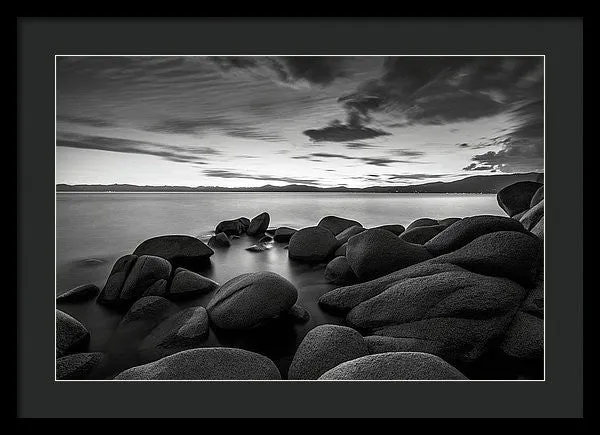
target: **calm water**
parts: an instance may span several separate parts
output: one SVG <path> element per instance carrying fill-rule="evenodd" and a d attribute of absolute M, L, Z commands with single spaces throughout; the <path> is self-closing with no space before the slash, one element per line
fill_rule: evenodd
<path fill-rule="evenodd" d="M 444 218 L 486 214 L 505 215 L 496 202 L 496 195 L 463 194 L 257 193 L 58 193 L 56 211 L 57 295 L 81 284 L 94 283 L 102 287 L 116 259 L 133 251 L 140 242 L 153 236 L 169 234 L 185 234 L 199 237 L 206 242 L 219 221 L 244 216 L 251 218 L 264 211 L 270 212 L 272 227 L 287 226 L 298 228 L 315 225 L 325 215 L 335 215 L 355 219 L 367 227 L 385 224 L 401 224 L 406 226 L 419 217 Z M 215 336 L 212 331 L 206 345 L 234 345 L 263 353 L 271 357 L 284 373 L 296 347 L 308 330 L 322 323 L 343 323 L 343 319 L 322 312 L 317 304 L 318 298 L 334 286 L 325 281 L 323 275 L 324 265 L 310 266 L 290 261 L 282 244 L 277 244 L 269 251 L 249 253 L 244 248 L 255 243 L 254 239 L 245 236 L 233 241 L 230 248 L 215 249 L 209 268 L 200 273 L 222 283 L 242 273 L 264 270 L 276 272 L 293 282 L 299 290 L 299 302 L 312 314 L 309 323 L 292 326 L 255 337 L 240 334 Z M 92 302 L 79 304 L 61 304 L 60 308 L 82 321 L 91 332 L 90 351 L 106 351 L 121 315 Z M 107 376 L 139 362 L 132 358 L 106 370 L 100 377 Z M 209 295 L 186 304 L 191 305 L 206 305 Z"/>

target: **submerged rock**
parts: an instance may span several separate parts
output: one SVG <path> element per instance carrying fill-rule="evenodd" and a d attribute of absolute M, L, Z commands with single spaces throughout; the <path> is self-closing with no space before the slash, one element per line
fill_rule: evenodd
<path fill-rule="evenodd" d="M 192 270 L 204 265 L 209 261 L 209 257 L 213 255 L 214 251 L 199 239 L 185 235 L 167 235 L 151 238 L 141 243 L 134 251 L 133 255 L 141 256 L 145 255 L 161 257 L 169 261 L 174 268 L 179 267 L 184 267 Z"/>
<path fill-rule="evenodd" d="M 497 201 L 500 207 L 511 217 L 530 208 L 531 201 L 538 189 L 543 186 L 543 184 L 530 181 L 522 181 L 510 185 L 500 190 L 497 194 Z"/>
<path fill-rule="evenodd" d="M 296 288 L 287 280 L 279 275 L 272 272 L 257 272 L 243 274 L 223 284 L 216 292 L 207 307 L 211 322 L 216 326 L 223 329 L 250 329 L 289 310 L 296 302 L 298 295 Z"/>
<path fill-rule="evenodd" d="M 115 377 L 116 380 L 280 380 L 281 376 L 275 364 L 267 357 L 243 349 L 220 347 L 216 348 L 202 348 L 186 350 L 163 358 L 157 361 L 131 368 L 122 372 Z"/>
<path fill-rule="evenodd" d="M 335 216 L 326 216 L 320 220 L 317 226 L 328 230 L 336 236 L 343 231 L 348 228 L 354 226 L 362 226 L 359 222 L 352 220 Z"/>
<path fill-rule="evenodd" d="M 98 352 L 93 352 L 91 353 L 78 353 L 64 356 L 56 360 L 56 379 L 61 380 L 86 379 L 91 372 L 99 365 L 105 361 L 105 354 Z"/>
<path fill-rule="evenodd" d="M 59 358 L 71 352 L 80 351 L 84 351 L 89 344 L 90 334 L 83 324 L 76 319 L 60 310 L 56 309 L 56 357 Z"/>
<path fill-rule="evenodd" d="M 294 233 L 290 240 L 288 248 L 288 254 L 290 259 L 307 262 L 323 262 L 329 258 L 340 244 L 332 232 L 322 227 L 317 227 L 304 228 Z"/>
<path fill-rule="evenodd" d="M 341 364 L 323 374 L 318 380 L 468 380 L 465 376 L 454 367 L 435 355 L 418 352 L 391 352 L 364 356 Z"/>
<path fill-rule="evenodd" d="M 71 302 L 79 302 L 89 300 L 94 298 L 100 291 L 99 287 L 93 284 L 86 284 L 74 288 L 56 297 L 56 303 Z"/>
<path fill-rule="evenodd" d="M 284 243 L 289 241 L 292 236 L 297 230 L 287 227 L 280 227 L 278 228 L 277 228 L 274 234 L 274 238 L 275 242 L 280 242 Z"/>
<path fill-rule="evenodd" d="M 267 212 L 263 212 L 252 219 L 249 226 L 247 230 L 247 234 L 251 236 L 262 234 L 266 231 L 269 225 L 270 221 L 270 216 Z"/>
<path fill-rule="evenodd" d="M 210 238 L 208 242 L 208 246 L 211 247 L 227 247 L 231 246 L 231 243 L 226 233 L 224 232 L 220 232 Z"/>

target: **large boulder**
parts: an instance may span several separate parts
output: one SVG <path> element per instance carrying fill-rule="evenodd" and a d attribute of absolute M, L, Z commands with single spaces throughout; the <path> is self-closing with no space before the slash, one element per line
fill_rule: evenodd
<path fill-rule="evenodd" d="M 133 254 L 138 256 L 147 255 L 155 256 L 163 258 L 169 261 L 174 268 L 179 267 L 184 267 L 192 270 L 203 266 L 209 261 L 209 257 L 213 255 L 214 251 L 199 239 L 185 235 L 168 235 L 151 238 L 141 243 L 135 250 Z"/>
<path fill-rule="evenodd" d="M 281 376 L 275 364 L 267 357 L 243 349 L 218 347 L 216 348 L 202 348 L 186 350 L 163 358 L 157 361 L 131 368 L 122 372 L 115 377 L 116 380 L 280 380 Z"/>
<path fill-rule="evenodd" d="M 531 199 L 530 204 L 530 208 L 535 206 L 537 204 L 544 199 L 544 185 L 542 185 L 535 193 Z"/>
<path fill-rule="evenodd" d="M 347 251 L 347 242 L 346 242 L 338 248 L 335 251 L 333 255 L 334 257 L 345 256 Z"/>
<path fill-rule="evenodd" d="M 462 219 L 463 218 L 450 217 L 452 218 L 447 218 L 439 220 L 438 219 L 438 224 L 443 226 L 448 227 L 452 225 L 457 222 L 461 221 Z"/>
<path fill-rule="evenodd" d="M 512 357 L 520 359 L 538 359 L 543 357 L 544 349 L 544 321 L 540 318 L 522 311 L 519 311 L 516 315 L 513 322 L 507 331 L 504 340 L 500 346 L 501 350 L 506 354 Z"/>
<path fill-rule="evenodd" d="M 431 226 L 418 226 L 404 232 L 400 235 L 400 238 L 408 242 L 423 245 L 448 227 L 441 225 L 433 225 Z"/>
<path fill-rule="evenodd" d="M 231 246 L 231 243 L 226 233 L 224 232 L 220 232 L 213 236 L 208 240 L 208 246 L 212 248 L 217 247 L 227 247 Z"/>
<path fill-rule="evenodd" d="M 362 336 L 355 330 L 349 327 L 334 325 L 321 325 L 309 331 L 297 349 L 288 372 L 288 378 L 294 380 L 305 379 L 317 379 L 324 373 L 340 364 L 369 354 L 368 348 Z"/>
<path fill-rule="evenodd" d="M 531 200 L 539 188 L 543 186 L 543 184 L 530 181 L 521 181 L 505 187 L 497 193 L 497 201 L 500 207 L 511 217 L 521 212 L 530 208 Z"/>
<path fill-rule="evenodd" d="M 382 293 L 358 305 L 349 312 L 346 318 L 351 325 L 374 334 L 394 337 L 409 338 L 434 341 L 433 346 L 443 343 L 443 356 L 466 361 L 477 359 L 487 348 L 489 342 L 502 334 L 510 323 L 527 292 L 524 288 L 508 279 L 493 277 L 458 270 L 407 279 L 392 285 Z"/>
<path fill-rule="evenodd" d="M 215 229 L 215 234 L 224 233 L 228 236 L 232 236 L 234 235 L 238 236 L 242 234 L 246 231 L 247 227 L 245 227 L 243 223 L 238 219 L 234 220 L 229 220 L 223 221 L 218 224 Z"/>
<path fill-rule="evenodd" d="M 525 229 L 532 230 L 544 216 L 544 200 L 542 200 L 525 212 L 519 220 Z"/>
<path fill-rule="evenodd" d="M 537 177 L 536 178 L 536 182 L 541 183 L 543 184 L 544 182 L 544 173 L 539 173 Z"/>
<path fill-rule="evenodd" d="M 406 228 L 402 225 L 398 224 L 389 224 L 387 225 L 382 225 L 371 229 L 381 229 L 389 231 L 398 236 L 404 232 Z"/>
<path fill-rule="evenodd" d="M 56 379 L 61 380 L 86 379 L 93 370 L 99 365 L 105 361 L 105 354 L 98 352 L 93 352 L 91 353 L 77 353 L 69 355 L 66 355 L 56 360 Z"/>
<path fill-rule="evenodd" d="M 104 286 L 97 299 L 97 302 L 108 304 L 118 302 L 121 290 L 131 270 L 138 258 L 136 255 L 126 255 L 119 258 L 115 263 Z"/>
<path fill-rule="evenodd" d="M 325 277 L 327 281 L 338 284 L 354 282 L 358 279 L 350 267 L 347 260 L 345 256 L 338 256 L 329 262 L 326 267 L 325 272 Z"/>
<path fill-rule="evenodd" d="M 336 238 L 340 244 L 343 244 L 347 242 L 350 238 L 351 237 L 360 233 L 366 230 L 364 227 L 358 225 L 354 225 L 356 226 L 349 227 L 341 232 L 336 236 Z"/>
<path fill-rule="evenodd" d="M 332 232 L 322 227 L 317 226 L 304 228 L 294 233 L 289 242 L 288 251 L 288 255 L 290 259 L 307 262 L 323 262 L 328 259 L 339 246 L 339 242 L 335 237 Z"/>
<path fill-rule="evenodd" d="M 359 222 L 352 220 L 335 216 L 326 216 L 320 220 L 317 226 L 324 228 L 328 230 L 335 235 L 337 235 L 346 229 L 353 226 L 362 226 Z"/>
<path fill-rule="evenodd" d="M 544 317 L 544 282 L 543 277 L 540 277 L 536 283 L 536 286 L 530 291 L 522 305 L 521 310 L 529 314 L 542 318 Z"/>
<path fill-rule="evenodd" d="M 426 226 L 431 226 L 438 225 L 438 220 L 430 218 L 420 218 L 410 223 L 406 229 L 406 231 L 410 230 L 414 228 Z"/>
<path fill-rule="evenodd" d="M 455 223 L 441 232 L 424 244 L 425 248 L 434 255 L 439 255 L 454 251 L 466 245 L 477 238 L 485 234 L 500 231 L 525 231 L 521 223 L 513 219 L 504 216 L 482 215 L 467 217 Z"/>
<path fill-rule="evenodd" d="M 454 367 L 435 355 L 418 352 L 390 352 L 364 356 L 341 364 L 323 374 L 318 380 L 447 380 L 468 380 L 465 376 Z"/>
<path fill-rule="evenodd" d="M 249 227 L 251 222 L 250 219 L 249 219 L 245 217 L 241 217 L 236 220 L 241 223 L 243 231 L 244 232 L 246 232 Z"/>
<path fill-rule="evenodd" d="M 212 323 L 216 326 L 223 329 L 249 329 L 260 325 L 266 321 L 278 316 L 287 311 L 295 304 L 298 296 L 296 288 L 287 280 L 274 272 L 258 272 L 243 274 L 223 284 L 216 292 L 207 306 L 207 310 Z"/>
<path fill-rule="evenodd" d="M 267 212 L 263 212 L 252 219 L 246 232 L 249 236 L 254 236 L 262 234 L 266 231 L 269 225 L 270 221 L 270 216 Z"/>
<path fill-rule="evenodd" d="M 79 302 L 89 300 L 94 298 L 100 291 L 99 287 L 93 284 L 85 284 L 72 289 L 56 297 L 56 303 L 71 302 Z"/>
<path fill-rule="evenodd" d="M 423 246 L 406 242 L 388 231 L 380 229 L 370 229 L 352 237 L 348 242 L 346 257 L 351 268 L 360 280 L 370 280 L 423 261 L 431 258 L 431 254 Z"/>
<path fill-rule="evenodd" d="M 274 235 L 274 241 L 277 242 L 284 243 L 289 241 L 293 235 L 297 230 L 287 227 L 278 227 L 275 232 Z"/>
<path fill-rule="evenodd" d="M 150 330 L 164 319 L 178 311 L 177 305 L 163 297 L 157 296 L 147 296 L 140 299 L 134 303 L 120 321 L 119 328 L 123 328 L 127 325 L 134 323 L 142 322 L 148 325 L 143 329 Z"/>
<path fill-rule="evenodd" d="M 465 246 L 453 252 L 435 258 L 434 262 L 444 262 L 451 263 L 477 273 L 494 276 L 510 278 L 526 287 L 532 287 L 543 265 L 543 243 L 536 237 L 530 233 L 526 233 L 510 231 L 499 231 L 481 236 Z"/>
<path fill-rule="evenodd" d="M 90 334 L 83 324 L 68 314 L 56 309 L 56 357 L 59 358 L 71 352 L 84 351 L 89 344 Z"/>
<path fill-rule="evenodd" d="M 208 278 L 183 268 L 177 268 L 174 273 L 169 290 L 168 297 L 188 296 L 189 295 L 206 294 L 216 289 L 219 285 L 218 283 Z"/>
<path fill-rule="evenodd" d="M 539 222 L 531 229 L 531 233 L 538 237 L 543 243 L 544 239 L 544 220 L 543 218 L 539 220 Z"/>

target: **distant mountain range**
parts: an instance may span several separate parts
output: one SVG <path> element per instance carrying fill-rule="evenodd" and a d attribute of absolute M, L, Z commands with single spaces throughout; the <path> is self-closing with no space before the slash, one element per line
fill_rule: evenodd
<path fill-rule="evenodd" d="M 470 176 L 463 179 L 450 182 L 434 182 L 422 184 L 403 186 L 377 186 L 362 188 L 334 187 L 326 188 L 297 184 L 278 186 L 267 185 L 259 187 L 246 187 L 232 188 L 212 186 L 200 186 L 196 187 L 182 186 L 144 186 L 125 184 L 99 185 L 78 185 L 56 184 L 56 192 L 354 192 L 377 193 L 496 193 L 504 187 L 519 181 L 543 181 L 543 173 L 531 172 L 528 173 Z"/>

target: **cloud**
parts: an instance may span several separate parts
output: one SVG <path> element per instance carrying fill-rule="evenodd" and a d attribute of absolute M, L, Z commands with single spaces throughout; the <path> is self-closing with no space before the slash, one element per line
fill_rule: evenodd
<path fill-rule="evenodd" d="M 457 145 L 460 147 L 463 148 L 469 147 L 469 144 L 467 143 L 461 143 Z"/>
<path fill-rule="evenodd" d="M 342 154 L 331 153 L 323 152 L 317 152 L 306 155 L 294 156 L 293 155 L 292 159 L 303 159 L 313 161 L 323 161 L 319 159 L 325 159 L 334 158 L 348 160 L 360 161 L 368 165 L 379 166 L 387 166 L 393 163 L 419 163 L 414 161 L 393 159 L 385 157 L 366 157 L 350 156 Z"/>
<path fill-rule="evenodd" d="M 402 149 L 394 149 L 396 150 L 391 150 L 391 153 L 395 155 L 405 157 L 412 158 L 416 158 L 424 155 L 425 153 L 421 151 Z"/>
<path fill-rule="evenodd" d="M 392 175 L 388 176 L 389 179 L 394 180 L 414 180 L 433 179 L 442 178 L 448 176 L 448 174 L 433 174 L 417 173 L 412 174 L 404 174 Z"/>
<path fill-rule="evenodd" d="M 390 133 L 378 129 L 360 126 L 353 126 L 348 124 L 344 124 L 340 122 L 336 122 L 331 125 L 318 129 L 312 129 L 303 131 L 303 134 L 309 137 L 312 142 L 346 142 L 356 140 L 372 139 L 376 137 L 390 135 Z"/>
<path fill-rule="evenodd" d="M 345 147 L 352 149 L 366 149 L 373 148 L 376 146 L 369 144 L 367 144 L 359 142 L 350 142 L 344 145 L 347 146 Z"/>
<path fill-rule="evenodd" d="M 232 171 L 217 169 L 210 169 L 202 171 L 207 177 L 224 178 L 251 179 L 262 181 L 273 181 L 284 182 L 292 184 L 297 184 L 316 185 L 318 180 L 310 179 L 304 179 L 288 177 L 278 177 L 266 175 L 255 175 L 247 173 L 243 173 Z"/>
<path fill-rule="evenodd" d="M 206 160 L 206 156 L 220 154 L 218 150 L 208 147 L 200 147 L 188 148 L 160 143 L 93 135 L 86 135 L 71 133 L 60 133 L 55 146 L 74 148 L 106 151 L 123 153 L 148 155 L 160 157 L 170 161 L 202 165 L 207 164 Z"/>
<path fill-rule="evenodd" d="M 471 171 L 493 170 L 495 168 L 494 165 L 479 165 L 476 163 L 472 163 L 467 166 L 463 168 L 463 170 L 470 171 Z"/>
<path fill-rule="evenodd" d="M 64 115 L 60 115 L 56 117 L 58 122 L 63 122 L 82 125 L 92 127 L 104 128 L 105 127 L 112 127 L 116 126 L 116 123 L 104 119 L 92 117 L 76 116 Z"/>
<path fill-rule="evenodd" d="M 262 133 L 258 128 L 243 126 L 245 127 L 231 127 L 225 130 L 224 132 L 227 136 L 244 139 L 250 139 L 266 141 L 273 142 L 281 142 L 285 140 L 278 135 L 267 133 Z"/>

